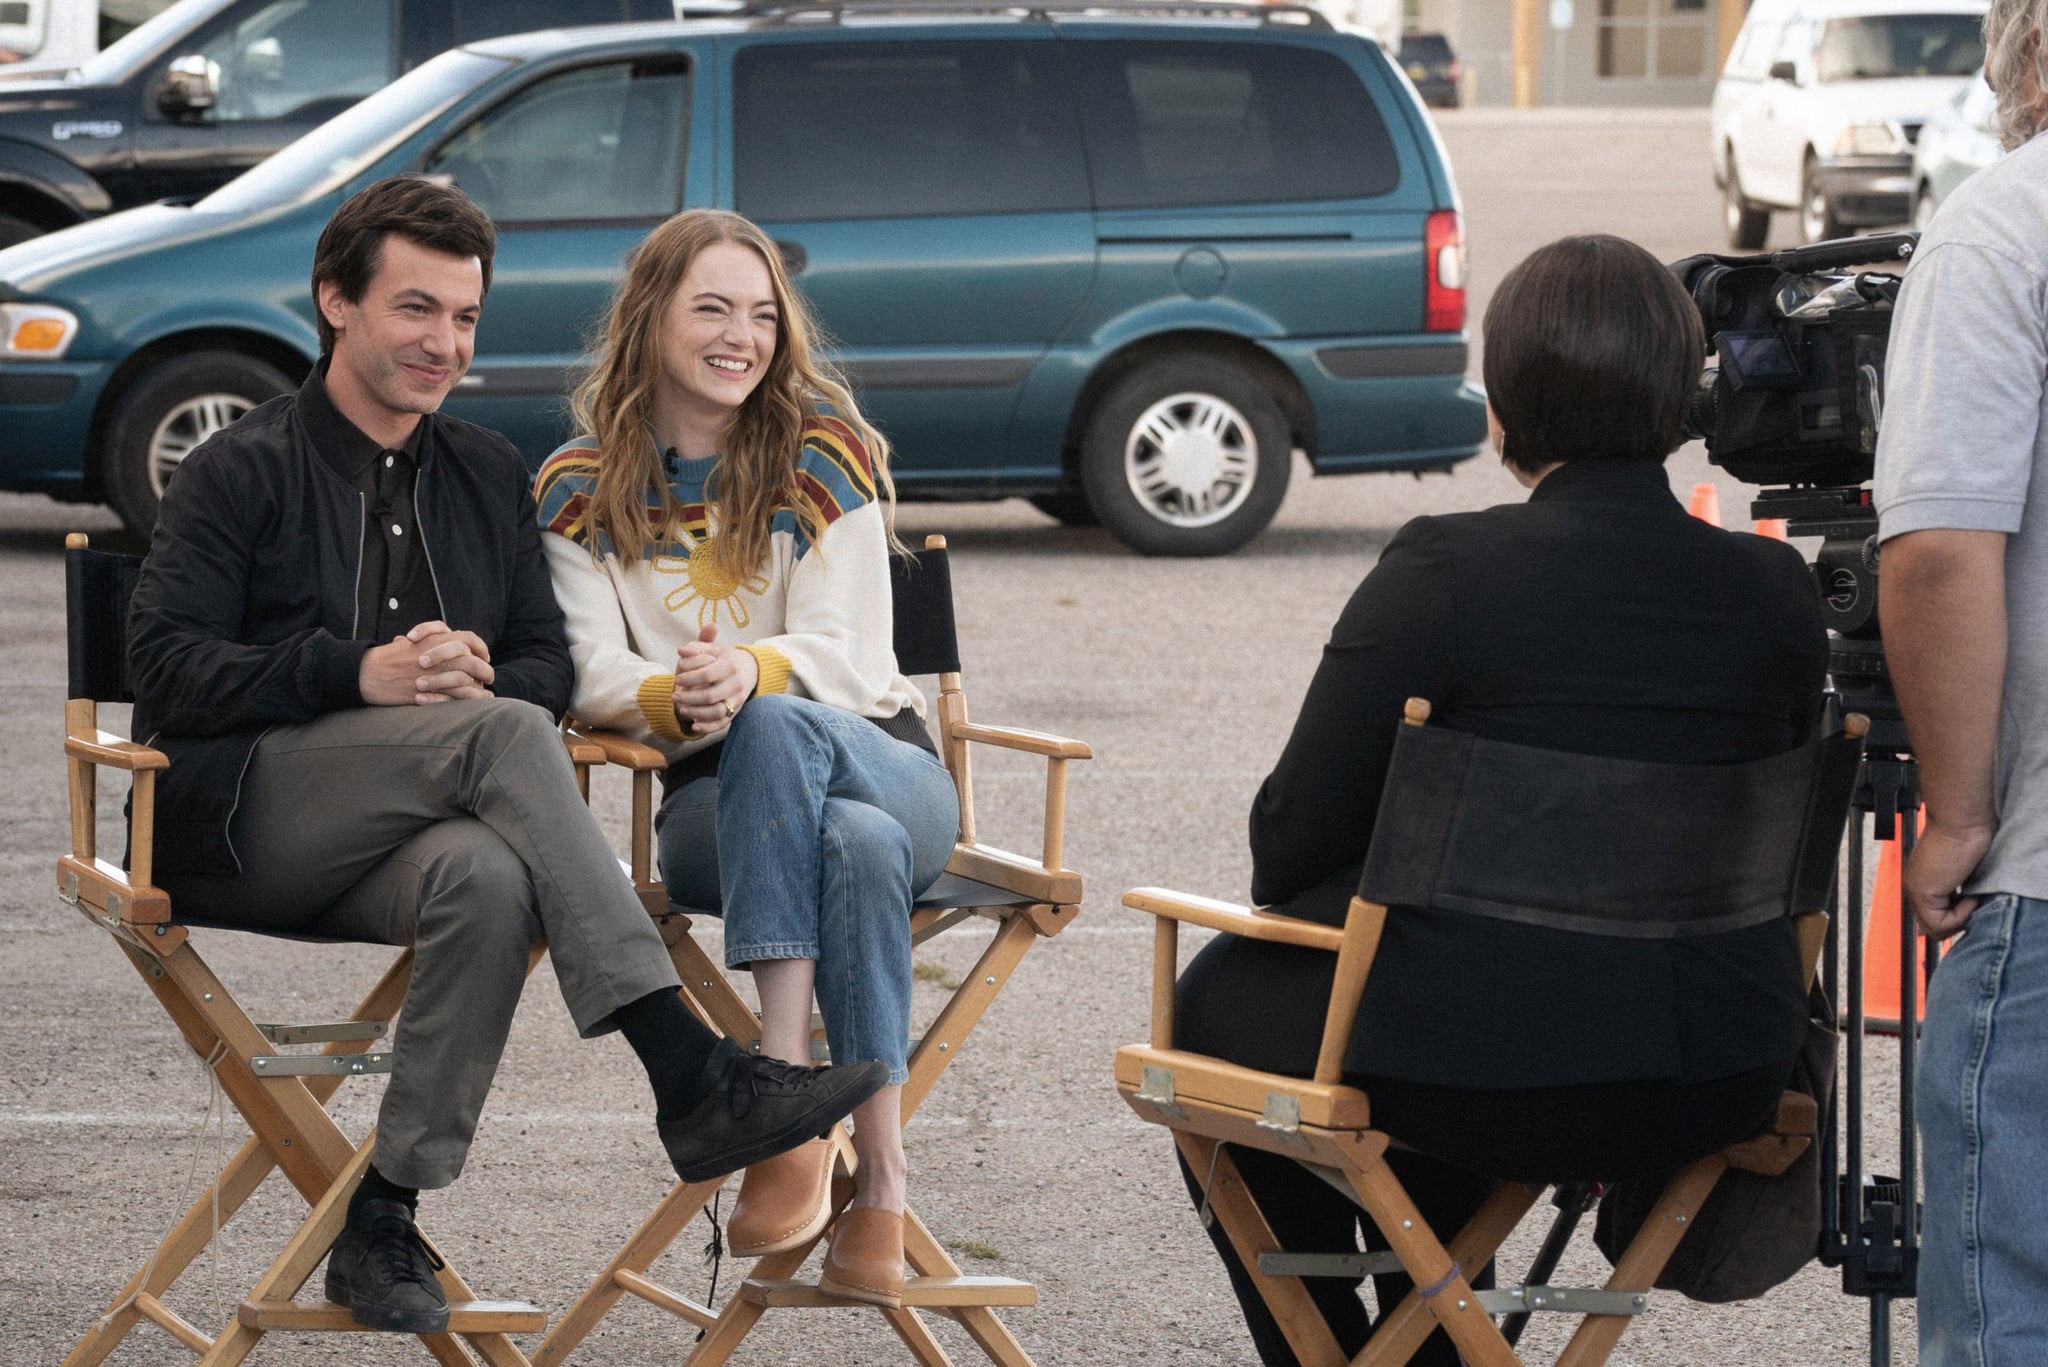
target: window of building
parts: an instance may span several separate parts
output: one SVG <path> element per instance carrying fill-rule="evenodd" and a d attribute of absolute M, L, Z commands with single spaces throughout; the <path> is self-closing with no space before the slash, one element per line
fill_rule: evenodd
<path fill-rule="evenodd" d="M 1707 76 L 1711 45 L 1705 0 L 1599 0 L 1596 40 L 1596 73 L 1603 79 L 1695 80 Z"/>

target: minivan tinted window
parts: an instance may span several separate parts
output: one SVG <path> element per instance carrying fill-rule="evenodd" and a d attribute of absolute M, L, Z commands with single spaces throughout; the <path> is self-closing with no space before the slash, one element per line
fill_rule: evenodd
<path fill-rule="evenodd" d="M 1109 209 L 1357 198 L 1385 194 L 1398 184 L 1398 164 L 1388 133 L 1355 71 L 1333 53 L 1272 43 L 1089 41 L 1068 44 L 1081 97 L 1096 204 Z"/>
<path fill-rule="evenodd" d="M 498 224 L 660 219 L 676 212 L 680 199 L 689 91 L 688 60 L 678 57 L 597 65 L 554 74 L 532 84 L 456 133 L 426 164 L 427 174 L 447 174 Z"/>
<path fill-rule="evenodd" d="M 1089 202 L 1079 134 L 1053 42 L 1032 40 L 757 45 L 736 57 L 734 102 L 735 208 L 759 222 L 1084 210 Z"/>

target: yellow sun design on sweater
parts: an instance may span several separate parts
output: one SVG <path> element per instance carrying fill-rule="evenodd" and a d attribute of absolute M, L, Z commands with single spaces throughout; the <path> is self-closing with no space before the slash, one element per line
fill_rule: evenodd
<path fill-rule="evenodd" d="M 736 578 L 724 569 L 714 551 L 715 537 L 705 537 L 682 555 L 656 554 L 653 566 L 655 573 L 683 577 L 684 583 L 668 592 L 663 601 L 670 611 L 680 614 L 693 603 L 697 604 L 697 625 L 717 624 L 722 611 L 729 612 L 732 627 L 745 628 L 751 620 L 750 608 L 739 593 L 743 589 L 758 597 L 770 586 L 765 573 Z"/>

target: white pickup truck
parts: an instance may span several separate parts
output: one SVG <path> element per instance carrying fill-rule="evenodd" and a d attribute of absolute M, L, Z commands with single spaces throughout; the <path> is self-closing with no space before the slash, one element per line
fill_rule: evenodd
<path fill-rule="evenodd" d="M 0 79 L 45 79 L 65 73 L 168 6 L 172 0 L 0 0 Z"/>
<path fill-rule="evenodd" d="M 1713 95 L 1711 156 L 1714 178 L 1722 190 L 1729 247 L 1745 251 L 1763 246 L 1772 209 L 1795 209 L 1802 242 L 1826 239 L 1853 229 L 1905 223 L 1911 212 L 1913 146 L 1925 117 L 1964 88 L 1984 60 L 1981 25 L 1986 0 L 1758 0 L 1745 21 Z"/>

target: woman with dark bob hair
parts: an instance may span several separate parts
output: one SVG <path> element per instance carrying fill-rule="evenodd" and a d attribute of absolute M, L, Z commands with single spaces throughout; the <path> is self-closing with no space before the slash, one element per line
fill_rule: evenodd
<path fill-rule="evenodd" d="M 1506 467 L 1532 492 L 1527 502 L 1411 521 L 1393 539 L 1338 618 L 1287 745 L 1251 808 L 1252 899 L 1287 914 L 1338 926 L 1358 881 L 1404 699 L 1430 699 L 1433 724 L 1507 742 L 1598 756 L 1697 764 L 1746 762 L 1798 746 L 1819 722 L 1827 646 L 1816 593 L 1800 555 L 1776 540 L 1725 532 L 1686 515 L 1663 470 L 1703 363 L 1702 323 L 1680 283 L 1642 248 L 1611 236 L 1581 236 L 1546 245 L 1507 274 L 1486 311 L 1484 366 L 1492 438 Z M 1375 1124 L 1408 1148 L 1390 1159 L 1434 1229 L 1447 1239 L 1483 1201 L 1492 1180 L 1607 1179 L 1662 1174 L 1757 1131 L 1787 1082 L 1806 1019 L 1789 921 L 1699 938 L 1645 940 L 1598 937 L 1451 912 L 1390 914 L 1345 1059 L 1346 1079 L 1371 1095 Z M 1258 1068 L 1312 1074 L 1335 956 L 1222 935 L 1203 948 L 1180 980 L 1176 1044 Z M 1324 1251 L 1386 1246 L 1361 1212 L 1297 1163 L 1236 1149 L 1232 1155 L 1286 1248 Z M 1307 1283 L 1343 1351 L 1355 1355 L 1371 1331 L 1357 1283 L 1317 1277 Z M 1211 1228 L 1264 1363 L 1296 1361 L 1219 1228 Z M 1440 1330 L 1414 1361 L 1455 1364 L 1458 1355 Z M 1383 1309 L 1410 1289 L 1406 1277 L 1375 1278 Z"/>

